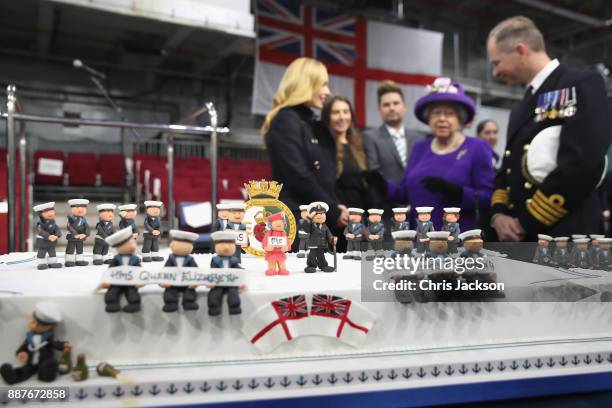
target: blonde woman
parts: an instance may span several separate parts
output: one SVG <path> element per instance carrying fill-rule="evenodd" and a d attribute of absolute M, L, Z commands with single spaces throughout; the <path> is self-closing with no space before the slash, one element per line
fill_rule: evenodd
<path fill-rule="evenodd" d="M 323 201 L 329 205 L 327 216 L 328 223 L 334 226 L 345 226 L 348 221 L 348 211 L 344 205 L 340 205 L 335 192 L 336 184 L 336 163 L 335 142 L 327 127 L 319 121 L 315 119 L 313 109 L 321 110 L 330 92 L 328 85 L 328 74 L 324 65 L 319 61 L 308 58 L 298 58 L 288 66 L 276 92 L 271 109 L 266 116 L 261 132 L 264 138 L 272 169 L 272 178 L 284 185 L 279 198 L 296 214 L 299 214 L 299 205 L 306 204 L 316 201 Z"/>

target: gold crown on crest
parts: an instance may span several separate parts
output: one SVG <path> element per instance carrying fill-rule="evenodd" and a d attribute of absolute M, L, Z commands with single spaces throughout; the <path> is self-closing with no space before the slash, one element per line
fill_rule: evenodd
<path fill-rule="evenodd" d="M 254 180 L 244 184 L 247 193 L 250 198 L 254 198 L 258 196 L 269 196 L 278 199 L 281 190 L 283 185 L 275 181 L 268 181 L 263 179 L 261 180 Z"/>

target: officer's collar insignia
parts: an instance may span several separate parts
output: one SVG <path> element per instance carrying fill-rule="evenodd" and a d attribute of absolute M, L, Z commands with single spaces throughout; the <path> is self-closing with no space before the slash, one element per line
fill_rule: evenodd
<path fill-rule="evenodd" d="M 540 122 L 546 119 L 558 119 L 569 118 L 575 115 L 577 111 L 577 102 L 576 87 L 570 87 L 542 93 L 538 95 L 538 101 L 534 111 L 535 115 L 535 122 Z"/>

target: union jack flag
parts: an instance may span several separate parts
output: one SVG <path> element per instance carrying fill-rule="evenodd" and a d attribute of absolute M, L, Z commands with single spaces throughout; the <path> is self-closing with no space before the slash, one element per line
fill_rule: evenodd
<path fill-rule="evenodd" d="M 280 320 L 286 320 L 299 319 L 308 316 L 308 307 L 306 302 L 305 295 L 298 295 L 291 297 L 283 298 L 272 302 L 272 306 L 273 306 Z"/>
<path fill-rule="evenodd" d="M 346 316 L 350 308 L 351 301 L 337 296 L 321 294 L 315 294 L 313 297 L 311 309 L 311 315 L 326 316 L 324 317 L 342 318 Z"/>

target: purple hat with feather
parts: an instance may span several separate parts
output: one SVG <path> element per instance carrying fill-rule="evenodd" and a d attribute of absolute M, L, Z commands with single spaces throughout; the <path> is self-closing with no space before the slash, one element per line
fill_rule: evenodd
<path fill-rule="evenodd" d="M 430 85 L 426 87 L 427 93 L 416 102 L 414 110 L 415 116 L 423 123 L 428 124 L 428 109 L 430 104 L 440 102 L 454 103 L 459 104 L 466 114 L 464 120 L 464 124 L 471 122 L 475 114 L 475 103 L 472 98 L 465 94 L 464 88 L 457 82 L 453 82 L 450 78 L 444 77 L 439 77 Z"/>

